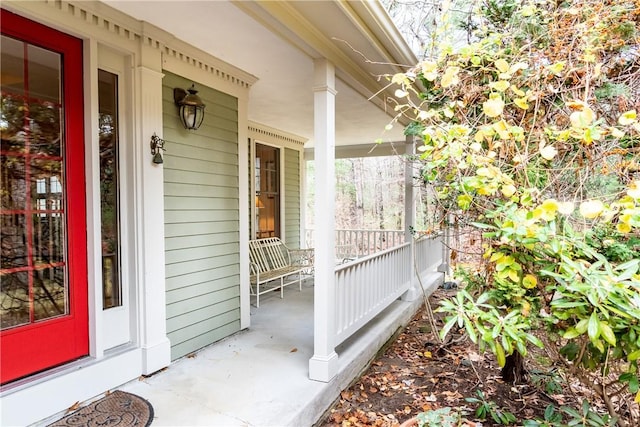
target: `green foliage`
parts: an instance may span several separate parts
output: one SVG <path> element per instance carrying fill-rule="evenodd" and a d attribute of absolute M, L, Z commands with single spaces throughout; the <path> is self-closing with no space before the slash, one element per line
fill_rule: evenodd
<path fill-rule="evenodd" d="M 482 13 L 493 25 L 498 26 L 508 24 L 514 15 L 514 12 L 518 6 L 518 2 L 513 0 L 486 0 L 482 7 Z"/>
<path fill-rule="evenodd" d="M 561 393 L 563 388 L 564 380 L 553 370 L 548 372 L 544 371 L 536 370 L 532 370 L 528 373 L 530 374 L 532 384 L 539 388 L 544 390 L 547 393 L 551 395 Z"/>
<path fill-rule="evenodd" d="M 549 404 L 545 409 L 544 415 L 544 419 L 526 420 L 523 423 L 523 427 L 564 427 L 562 414 L 556 410 L 555 406 Z"/>
<path fill-rule="evenodd" d="M 391 84 L 397 85 L 397 112 L 412 123 L 407 134 L 420 137 L 422 179 L 432 187 L 443 210 L 459 224 L 482 231 L 485 251 L 474 270 L 461 275 L 473 284 L 442 304 L 438 310 L 448 315 L 440 335 L 445 336 L 452 328 L 463 329 L 475 344 L 494 353 L 501 367 L 515 351 L 527 357 L 529 345 L 554 347 L 552 351 L 577 379 L 617 396 L 638 401 L 637 361 L 640 355 L 640 159 L 635 148 L 640 145 L 640 124 L 637 111 L 630 109 L 640 97 L 640 73 L 626 74 L 636 66 L 627 49 L 640 49 L 635 27 L 640 6 L 630 0 L 549 2 L 522 2 L 515 0 L 488 0 L 483 7 L 484 14 L 469 44 L 418 64 L 414 69 L 391 77 Z M 583 411 L 593 423 L 610 421 Z M 607 393 L 600 392 L 601 399 L 611 399 Z"/>
<path fill-rule="evenodd" d="M 567 415 L 569 419 L 566 426 L 572 427 L 574 426 L 595 427 L 611 427 L 617 425 L 616 420 L 607 415 L 600 415 L 592 410 L 588 401 L 587 400 L 583 400 L 580 410 L 568 407 L 562 407 L 561 411 Z"/>
<path fill-rule="evenodd" d="M 601 225 L 597 226 L 592 229 L 585 232 L 585 238 L 587 245 L 605 256 L 610 262 L 625 262 L 633 259 L 640 258 L 640 238 L 637 236 L 619 233 L 610 225 Z"/>
<path fill-rule="evenodd" d="M 459 412 L 449 407 L 445 407 L 434 410 L 419 413 L 417 416 L 418 423 L 418 427 L 456 427 L 460 425 L 461 419 Z"/>
<path fill-rule="evenodd" d="M 602 415 L 592 410 L 591 406 L 587 400 L 583 400 L 582 404 L 579 410 L 567 406 L 563 406 L 558 410 L 554 405 L 548 405 L 545 410 L 543 419 L 527 420 L 523 422 L 523 427 L 572 427 L 576 426 L 591 427 L 613 427 L 617 425 L 617 421 L 613 418 L 606 414 Z"/>
<path fill-rule="evenodd" d="M 419 122 L 415 121 L 407 125 L 404 130 L 404 134 L 408 136 L 410 135 L 413 136 L 418 136 L 422 135 L 422 134 L 425 129 L 423 124 Z"/>
<path fill-rule="evenodd" d="M 482 390 L 477 390 L 476 393 L 478 397 L 476 398 L 466 398 L 465 400 L 470 403 L 478 405 L 475 414 L 477 418 L 484 420 L 490 417 L 498 424 L 504 425 L 508 425 L 516 422 L 517 420 L 513 414 L 498 407 L 496 403 L 492 401 L 487 401 Z"/>
<path fill-rule="evenodd" d="M 612 99 L 616 98 L 620 96 L 629 96 L 629 90 L 628 86 L 623 83 L 619 83 L 615 84 L 607 82 L 601 86 L 595 89 L 594 93 L 597 99 L 600 100 Z"/>
<path fill-rule="evenodd" d="M 618 25 L 614 27 L 613 31 L 619 35 L 623 40 L 632 40 L 637 34 L 638 30 L 636 26 L 631 22 L 623 22 Z"/>
<path fill-rule="evenodd" d="M 474 270 L 465 265 L 466 266 L 457 266 L 454 273 L 454 277 L 462 283 L 464 283 L 467 290 L 472 293 L 482 293 L 486 289 L 487 279 L 486 275 L 480 271 Z"/>

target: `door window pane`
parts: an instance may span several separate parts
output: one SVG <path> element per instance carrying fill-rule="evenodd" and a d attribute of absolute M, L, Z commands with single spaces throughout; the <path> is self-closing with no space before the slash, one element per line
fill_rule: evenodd
<path fill-rule="evenodd" d="M 280 205 L 279 178 L 280 174 L 279 155 L 279 149 L 261 144 L 256 144 L 256 207 L 257 225 L 256 238 L 275 237 L 280 237 Z"/>
<path fill-rule="evenodd" d="M 0 322 L 2 330 L 68 314 L 69 304 L 65 246 L 65 208 L 64 191 L 63 132 L 61 115 L 61 55 L 57 53 L 2 35 L 2 75 L 0 125 L 0 230 L 1 246 L 0 269 Z"/>
<path fill-rule="evenodd" d="M 120 269 L 119 200 L 118 131 L 118 76 L 99 69 L 98 81 L 99 85 L 99 141 L 100 175 L 101 224 L 103 299 L 103 308 L 106 309 L 122 305 Z"/>

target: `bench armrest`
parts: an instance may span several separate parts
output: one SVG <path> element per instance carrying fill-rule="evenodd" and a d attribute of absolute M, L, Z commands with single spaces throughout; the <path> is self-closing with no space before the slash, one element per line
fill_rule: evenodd
<path fill-rule="evenodd" d="M 251 275 L 257 275 L 260 273 L 260 269 L 259 265 L 253 262 L 249 262 L 250 272 Z"/>
<path fill-rule="evenodd" d="M 309 267 L 313 266 L 314 262 L 314 249 L 288 249 L 291 257 L 291 261 L 292 265 L 299 266 Z"/>

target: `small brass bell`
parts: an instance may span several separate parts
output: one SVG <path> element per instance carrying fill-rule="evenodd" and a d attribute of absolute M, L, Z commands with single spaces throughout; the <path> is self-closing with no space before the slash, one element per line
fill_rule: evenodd
<path fill-rule="evenodd" d="M 164 145 L 165 141 L 160 138 L 154 133 L 151 138 L 150 144 L 151 150 L 151 154 L 153 155 L 152 162 L 155 164 L 162 164 L 163 162 L 162 151 L 164 151 Z"/>
<path fill-rule="evenodd" d="M 154 164 L 163 164 L 163 158 L 161 153 L 159 149 L 154 155 L 152 160 Z"/>

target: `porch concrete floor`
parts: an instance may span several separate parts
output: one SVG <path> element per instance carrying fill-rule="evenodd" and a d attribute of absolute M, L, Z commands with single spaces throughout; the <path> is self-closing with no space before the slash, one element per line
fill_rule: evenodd
<path fill-rule="evenodd" d="M 363 369 L 385 342 L 414 315 L 422 300 L 421 294 L 412 302 L 396 301 L 365 328 L 337 348 L 339 359 L 339 373 L 329 384 L 308 379 L 308 363 L 313 354 L 313 281 L 306 280 L 301 293 L 293 286 L 286 288 L 284 299 L 280 299 L 278 292 L 261 296 L 261 308 L 251 307 L 251 327 L 197 352 L 194 357 L 185 357 L 171 364 L 167 369 L 152 376 L 125 384 L 120 389 L 144 397 L 153 405 L 155 416 L 152 426 L 289 426 L 302 427 L 314 425 L 337 397 Z M 435 275 L 429 283 L 431 289 L 436 288 L 440 275 Z"/>

